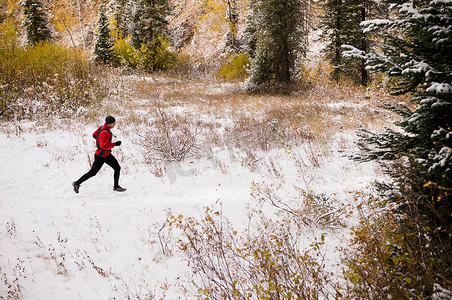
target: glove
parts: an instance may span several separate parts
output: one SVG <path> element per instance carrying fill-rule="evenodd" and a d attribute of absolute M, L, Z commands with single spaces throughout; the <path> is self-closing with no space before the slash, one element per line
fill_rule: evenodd
<path fill-rule="evenodd" d="M 120 146 L 122 142 L 120 141 L 119 141 L 115 142 L 116 147 L 117 146 Z"/>

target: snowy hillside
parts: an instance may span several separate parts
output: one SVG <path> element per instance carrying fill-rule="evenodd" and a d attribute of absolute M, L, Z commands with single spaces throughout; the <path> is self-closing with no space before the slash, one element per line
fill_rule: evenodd
<path fill-rule="evenodd" d="M 322 236 L 327 236 L 321 250 L 330 269 L 340 274 L 340 268 L 332 268 L 340 263 L 338 246 L 346 247 L 350 227 L 354 222 L 358 204 L 354 192 L 367 191 L 368 186 L 377 176 L 373 165 L 354 163 L 344 156 L 356 150 L 354 144 L 355 137 L 352 129 L 337 131 L 325 142 L 309 140 L 289 148 L 278 148 L 255 152 L 256 162 L 246 164 L 245 150 L 231 146 L 211 145 L 204 149 L 204 154 L 178 162 L 150 164 L 143 154 L 142 134 L 151 128 L 141 122 L 137 124 L 130 121 L 131 108 L 123 103 L 115 115 L 118 123 L 113 132 L 124 143 L 112 151 L 122 166 L 121 185 L 128 189 L 125 193 L 112 192 L 113 172 L 106 164 L 98 175 L 82 184 L 79 195 L 74 193 L 71 184 L 89 169 L 95 147 L 91 134 L 103 121 L 103 117 L 98 117 L 95 122 L 87 123 L 74 120 L 51 120 L 51 126 L 43 120 L 39 122 L 3 123 L 0 135 L 0 234 L 0 296 L 4 298 L 43 299 L 150 299 L 154 297 L 166 299 L 190 298 L 192 294 L 184 292 L 184 288 L 192 289 L 191 279 L 193 275 L 184 255 L 177 245 L 180 233 L 163 225 L 170 215 L 199 218 L 207 206 L 217 209 L 240 231 L 250 225 L 249 215 L 252 208 L 260 207 L 265 212 L 272 213 L 276 208 L 253 197 L 258 187 L 264 187 L 274 191 L 286 204 L 299 202 L 300 190 L 326 195 L 337 210 L 337 226 L 325 226 L 312 222 L 300 235 L 306 246 Z M 185 104 L 168 106 L 166 110 L 173 113 L 182 111 L 222 126 L 237 122 L 234 112 L 221 118 L 198 111 Z M 352 96 L 341 103 L 333 102 L 323 104 L 334 112 L 353 110 L 354 100 Z M 151 116 L 152 105 L 136 113 L 139 118 Z M 225 92 L 220 85 L 217 90 L 210 88 L 211 95 Z M 329 116 L 340 124 L 344 115 Z"/>

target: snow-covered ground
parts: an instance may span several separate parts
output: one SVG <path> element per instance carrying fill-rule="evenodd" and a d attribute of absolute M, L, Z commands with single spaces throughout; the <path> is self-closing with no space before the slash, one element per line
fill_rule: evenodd
<path fill-rule="evenodd" d="M 173 249 L 172 255 L 163 255 L 158 233 L 169 214 L 199 217 L 206 206 L 214 206 L 221 202 L 224 215 L 239 228 L 247 222 L 247 207 L 253 204 L 251 189 L 254 184 L 278 186 L 280 195 L 289 198 L 296 194 L 295 186 L 329 195 L 345 207 L 353 202 L 351 192 L 365 189 L 377 176 L 373 165 L 352 162 L 344 156 L 354 150 L 354 132 L 339 133 L 327 146 L 305 145 L 289 150 L 272 150 L 264 156 L 271 159 L 279 173 L 275 175 L 265 167 L 254 169 L 244 166 L 234 158 L 240 154 L 231 149 L 212 149 L 210 156 L 166 165 L 167 174 L 159 178 L 154 175 L 141 154 L 142 150 L 135 136 L 119 124 L 113 131 L 124 143 L 112 151 L 122 166 L 121 185 L 128 189 L 125 193 L 112 192 L 113 170 L 105 165 L 98 175 L 83 184 L 78 195 L 73 192 L 71 184 L 89 169 L 89 163 L 93 158 L 95 143 L 91 134 L 102 121 L 98 124 L 81 125 L 62 120 L 55 130 L 40 129 L 35 123 L 4 124 L 0 139 L 0 298 L 21 297 L 28 299 L 114 299 L 146 298 L 155 295 L 167 299 L 176 299 L 182 295 L 177 286 L 192 275 L 183 255 L 176 247 L 176 236 L 168 240 L 167 246 Z M 346 246 L 349 227 L 329 231 L 324 250 L 331 264 L 339 263 L 337 245 Z M 312 228 L 306 232 L 306 240 L 324 233 L 326 229 Z M 305 163 L 304 168 L 297 168 L 294 157 L 300 157 Z M 347 222 L 353 222 L 352 216 Z"/>

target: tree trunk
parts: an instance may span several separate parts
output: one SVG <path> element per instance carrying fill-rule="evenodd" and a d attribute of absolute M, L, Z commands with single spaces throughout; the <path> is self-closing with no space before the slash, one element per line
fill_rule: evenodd
<path fill-rule="evenodd" d="M 342 0 L 337 0 L 337 7 L 336 24 L 335 51 L 335 56 L 333 60 L 333 61 L 336 65 L 337 66 L 341 64 L 342 58 L 342 49 L 341 51 L 342 41 L 341 35 L 342 33 L 342 21 L 343 23 L 342 16 Z M 339 74 L 341 70 L 338 70 L 334 72 L 334 79 L 338 82 L 340 78 Z"/>
<path fill-rule="evenodd" d="M 78 8 L 78 12 L 80 28 L 81 37 L 83 49 L 86 50 L 85 39 L 84 28 L 83 24 L 82 7 L 81 0 L 77 0 Z"/>
<path fill-rule="evenodd" d="M 62 22 L 64 26 L 70 37 L 71 41 L 72 44 L 75 49 L 76 45 L 74 41 L 73 36 L 71 32 L 66 24 L 67 23 L 63 20 Z"/>
<path fill-rule="evenodd" d="M 361 60 L 361 83 L 363 86 L 367 86 L 368 82 L 368 73 L 366 69 L 365 60 Z M 367 39 L 366 35 L 363 31 L 362 33 L 361 40 L 361 50 L 365 52 L 367 52 Z M 363 4 L 361 10 L 361 21 L 366 21 L 366 1 L 363 1 Z"/>

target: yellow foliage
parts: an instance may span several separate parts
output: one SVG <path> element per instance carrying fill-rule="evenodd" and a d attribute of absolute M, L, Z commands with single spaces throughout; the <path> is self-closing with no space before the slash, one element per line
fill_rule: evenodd
<path fill-rule="evenodd" d="M 116 39 L 115 42 L 114 50 L 115 56 L 115 63 L 119 65 L 124 65 L 132 68 L 136 68 L 139 65 L 140 61 L 140 55 L 138 51 L 133 47 L 124 39 Z"/>
<path fill-rule="evenodd" d="M 298 75 L 298 79 L 303 83 L 308 83 L 308 84 L 320 82 L 325 84 L 328 80 L 328 75 L 334 70 L 333 66 L 326 62 L 322 61 L 317 62 L 309 63 L 308 62 L 304 63 L 301 67 Z"/>
<path fill-rule="evenodd" d="M 6 48 L 10 49 L 15 48 L 18 43 L 18 36 L 16 28 L 15 23 L 13 20 L 8 18 L 6 21 L 0 24 L 0 40 L 2 41 L 0 44 L 0 49 L 6 49 Z"/>
<path fill-rule="evenodd" d="M 57 2 L 52 12 L 52 16 L 51 21 L 52 23 L 59 32 L 65 31 L 69 31 L 78 21 L 74 16 L 75 14 L 73 10 L 68 6 L 64 4 L 66 3 Z"/>
<path fill-rule="evenodd" d="M 88 59 L 82 51 L 50 43 L 40 43 L 32 47 L 20 47 L 13 29 L 7 24 L 2 24 L 0 31 L 0 84 L 2 88 L 0 92 L 0 115 L 9 116 L 15 114 L 20 118 L 31 118 L 38 113 L 44 114 L 54 114 L 59 112 L 61 116 L 72 115 L 81 106 L 86 106 L 104 98 L 108 89 L 103 85 L 106 79 L 99 80 L 94 66 L 89 63 Z"/>
<path fill-rule="evenodd" d="M 201 5 L 201 7 L 204 12 L 198 19 L 199 23 L 207 23 L 207 29 L 211 31 L 221 33 L 228 29 L 235 31 L 233 24 L 230 24 L 230 21 L 228 17 L 228 13 L 229 5 L 228 0 L 205 0 Z M 246 11 L 248 10 L 248 0 L 236 0 L 235 5 L 237 10 L 242 11 L 241 15 L 246 15 Z"/>
<path fill-rule="evenodd" d="M 230 63 L 223 65 L 217 73 L 216 75 L 221 78 L 228 80 L 241 80 L 246 79 L 249 75 L 248 71 L 247 73 L 247 68 L 250 62 L 248 55 L 244 53 L 234 55 Z"/>
<path fill-rule="evenodd" d="M 224 26 L 228 24 L 228 19 L 226 18 L 227 6 L 227 2 L 223 0 L 219 1 L 211 0 L 206 0 L 203 5 L 205 13 L 201 15 L 198 19 L 200 23 L 209 22 L 208 29 L 215 32 L 222 32 Z"/>
<path fill-rule="evenodd" d="M 18 15 L 21 11 L 20 0 L 6 0 L 7 4 L 7 14 L 12 15 Z"/>

